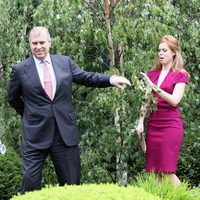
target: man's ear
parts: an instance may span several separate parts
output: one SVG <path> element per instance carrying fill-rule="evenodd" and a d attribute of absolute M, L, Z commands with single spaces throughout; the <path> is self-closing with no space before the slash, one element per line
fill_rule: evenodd
<path fill-rule="evenodd" d="M 52 43 L 51 44 L 51 39 L 48 40 L 50 47 Z"/>

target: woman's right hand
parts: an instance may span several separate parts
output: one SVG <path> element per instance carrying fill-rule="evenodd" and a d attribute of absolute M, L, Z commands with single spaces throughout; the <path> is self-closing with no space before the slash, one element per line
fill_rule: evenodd
<path fill-rule="evenodd" d="M 139 120 L 138 124 L 135 130 L 136 130 L 136 132 L 139 138 L 141 139 L 141 135 L 144 131 L 144 125 L 143 121 L 141 121 Z"/>

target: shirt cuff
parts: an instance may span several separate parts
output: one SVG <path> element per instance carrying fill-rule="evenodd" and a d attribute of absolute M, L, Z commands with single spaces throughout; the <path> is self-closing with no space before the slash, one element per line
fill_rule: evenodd
<path fill-rule="evenodd" d="M 113 78 L 117 76 L 115 75 L 111 75 L 110 80 L 109 80 L 111 85 L 115 85 L 113 83 Z"/>

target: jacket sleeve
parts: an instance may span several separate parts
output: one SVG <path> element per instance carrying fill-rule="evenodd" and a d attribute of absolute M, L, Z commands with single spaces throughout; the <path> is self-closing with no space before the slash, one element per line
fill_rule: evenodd
<path fill-rule="evenodd" d="M 69 60 L 68 59 L 69 63 L 72 73 L 73 78 L 73 82 L 74 82 L 78 84 L 83 85 L 90 87 L 98 87 L 102 88 L 112 86 L 110 82 L 110 75 L 106 75 L 93 72 L 89 72 L 82 69 L 69 57 L 68 56 Z"/>
<path fill-rule="evenodd" d="M 21 117 L 23 116 L 24 104 L 24 102 L 22 96 L 22 89 L 20 84 L 20 80 L 17 74 L 16 66 L 14 66 L 12 70 L 9 84 L 8 91 L 8 101 L 9 103 Z"/>

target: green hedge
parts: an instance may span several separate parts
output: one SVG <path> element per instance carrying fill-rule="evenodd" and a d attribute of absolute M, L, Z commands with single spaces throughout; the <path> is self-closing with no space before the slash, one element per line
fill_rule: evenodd
<path fill-rule="evenodd" d="M 132 184 L 125 187 L 119 186 L 115 184 L 87 184 L 89 185 L 84 184 L 79 186 L 69 186 L 65 185 L 64 187 L 60 187 L 56 186 L 55 187 L 49 186 L 39 191 L 29 192 L 21 196 L 17 195 L 12 198 L 12 200 L 37 200 L 35 199 L 44 200 L 48 199 L 65 200 L 83 200 L 87 199 L 88 200 L 92 199 L 97 200 L 142 200 L 146 200 L 150 199 L 155 200 L 159 199 L 166 200 L 200 200 L 200 188 L 194 187 L 192 188 L 187 182 L 183 182 L 180 187 L 175 187 L 170 183 L 168 179 L 163 180 L 162 184 L 158 184 L 156 180 L 155 175 L 151 173 L 149 174 L 143 173 L 136 176 L 136 181 Z"/>
<path fill-rule="evenodd" d="M 160 198 L 153 195 L 139 188 L 131 186 L 126 187 L 122 187 L 112 184 L 103 184 L 99 185 L 91 184 L 92 185 L 71 186 L 57 187 L 53 187 L 45 188 L 39 191 L 25 193 L 27 194 L 20 196 L 19 195 L 12 198 L 12 200 L 50 200 L 48 199 L 55 200 L 88 200 L 128 200 L 132 199 L 137 200 L 159 200 Z"/>

